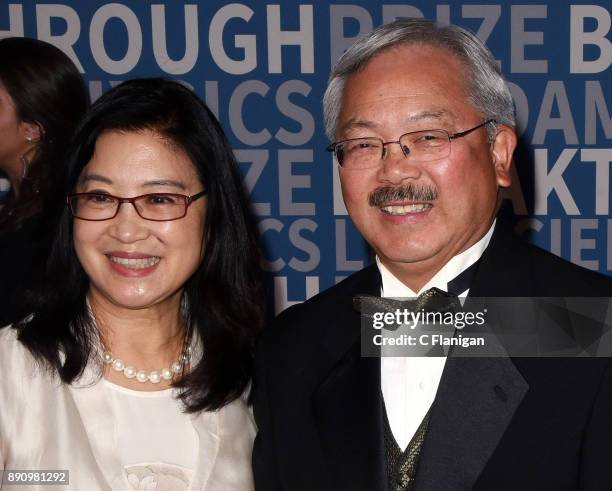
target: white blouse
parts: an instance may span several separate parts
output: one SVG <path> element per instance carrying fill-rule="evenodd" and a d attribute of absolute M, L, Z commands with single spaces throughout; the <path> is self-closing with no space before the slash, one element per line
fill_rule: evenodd
<path fill-rule="evenodd" d="M 7 327 L 0 330 L 0 470 L 69 470 L 70 488 L 121 491 L 145 491 L 175 489 L 176 467 L 190 470 L 179 462 L 140 462 L 145 465 L 127 465 L 129 473 L 135 476 L 128 480 L 122 447 L 125 443 L 125 430 L 121 431 L 121 423 L 114 417 L 113 402 L 108 392 L 109 388 L 100 378 L 95 366 L 88 366 L 78 382 L 66 386 L 55 376 L 40 368 L 31 355 L 17 339 L 15 329 Z M 189 480 L 188 491 L 245 491 L 254 489 L 251 467 L 251 457 L 255 428 L 252 416 L 245 402 L 239 399 L 217 411 L 186 415 L 197 438 L 193 472 L 185 474 Z M 17 489 L 23 491 L 40 487 L 20 485 Z M 155 485 L 151 475 L 164 482 Z"/>
<path fill-rule="evenodd" d="M 186 491 L 197 463 L 198 436 L 190 420 L 190 416 L 182 411 L 181 403 L 175 398 L 176 390 L 172 389 L 157 391 L 139 391 L 125 388 L 103 380 L 117 429 L 120 459 L 126 471 L 129 483 L 134 490 L 146 489 Z"/>

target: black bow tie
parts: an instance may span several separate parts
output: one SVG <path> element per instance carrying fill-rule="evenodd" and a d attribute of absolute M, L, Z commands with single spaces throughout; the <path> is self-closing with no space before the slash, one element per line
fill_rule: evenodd
<path fill-rule="evenodd" d="M 431 288 L 420 295 L 415 299 L 401 300 L 385 297 L 379 297 L 365 294 L 357 295 L 353 298 L 353 307 L 365 317 L 373 317 L 374 313 L 381 312 L 395 312 L 400 311 L 417 312 L 421 311 L 430 312 L 456 312 L 461 309 L 461 305 L 457 296 L 448 293 L 437 288 Z"/>
<path fill-rule="evenodd" d="M 408 300 L 399 300 L 392 298 L 380 297 L 369 295 L 356 295 L 353 299 L 353 307 L 359 312 L 369 317 L 374 311 L 383 312 L 394 312 L 398 309 L 402 310 L 406 309 L 413 312 L 424 310 L 432 312 L 455 312 L 461 309 L 461 305 L 457 297 L 469 289 L 476 270 L 480 261 L 478 260 L 467 268 L 452 280 L 447 283 L 448 293 L 438 288 L 432 288 L 419 295 L 416 299 Z M 367 302 L 367 308 L 363 308 L 363 302 Z"/>
<path fill-rule="evenodd" d="M 461 305 L 457 296 L 452 295 L 437 288 L 431 288 L 420 295 L 415 299 L 404 300 L 366 295 L 356 295 L 353 299 L 353 307 L 361 313 L 361 348 L 362 356 L 391 356 L 446 356 L 443 347 L 439 345 L 433 346 L 406 344 L 400 341 L 416 333 L 420 340 L 422 334 L 429 335 L 435 334 L 447 337 L 453 337 L 454 325 L 438 324 L 442 320 L 427 321 L 432 312 L 436 316 L 449 316 L 454 319 L 455 313 L 461 311 Z M 401 343 L 394 342 L 389 346 L 382 347 L 382 329 L 395 338 Z M 414 331 L 418 324 L 418 330 Z"/>

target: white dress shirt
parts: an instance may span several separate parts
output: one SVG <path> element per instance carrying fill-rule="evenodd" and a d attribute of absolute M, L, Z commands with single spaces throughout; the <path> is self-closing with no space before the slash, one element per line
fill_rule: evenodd
<path fill-rule="evenodd" d="M 447 357 L 381 357 L 381 386 L 391 431 L 400 448 L 405 450 L 422 421 L 434 400 Z M 397 278 L 376 258 L 376 262 L 382 278 L 381 297 L 416 297 L 423 292 L 434 287 L 447 291 L 447 284 L 470 266 L 480 259 L 490 240 L 495 225 L 494 221 L 488 232 L 476 243 L 466 250 L 454 257 L 447 263 L 418 292 L 414 292 Z M 469 289 L 459 294 L 464 297 L 468 294 Z"/>

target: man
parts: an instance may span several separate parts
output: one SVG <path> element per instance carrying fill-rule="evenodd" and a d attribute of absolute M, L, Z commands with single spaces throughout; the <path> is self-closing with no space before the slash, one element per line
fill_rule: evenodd
<path fill-rule="evenodd" d="M 469 297 L 506 297 L 611 296 L 612 288 L 609 278 L 579 268 L 515 238 L 495 220 L 501 189 L 511 185 L 510 166 L 516 142 L 512 98 L 492 55 L 473 34 L 454 26 L 439 27 L 425 20 L 401 20 L 382 26 L 352 46 L 334 68 L 324 99 L 327 130 L 337 159 L 344 200 L 352 220 L 376 254 L 376 263 L 315 297 L 282 313 L 263 337 L 257 350 L 254 411 L 259 430 L 253 458 L 257 490 L 510 490 L 612 489 L 612 370 L 608 359 L 466 358 L 366 358 L 360 353 L 360 315 L 353 306 L 353 296 L 361 294 L 389 297 L 414 297 L 434 287 Z"/>

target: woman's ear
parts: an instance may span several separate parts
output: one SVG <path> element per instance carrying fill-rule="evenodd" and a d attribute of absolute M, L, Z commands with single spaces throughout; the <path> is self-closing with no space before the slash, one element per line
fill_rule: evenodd
<path fill-rule="evenodd" d="M 44 131 L 41 124 L 37 122 L 32 122 L 22 121 L 20 124 L 22 133 L 25 141 L 29 143 L 32 142 L 37 142 L 41 139 L 44 134 Z"/>

